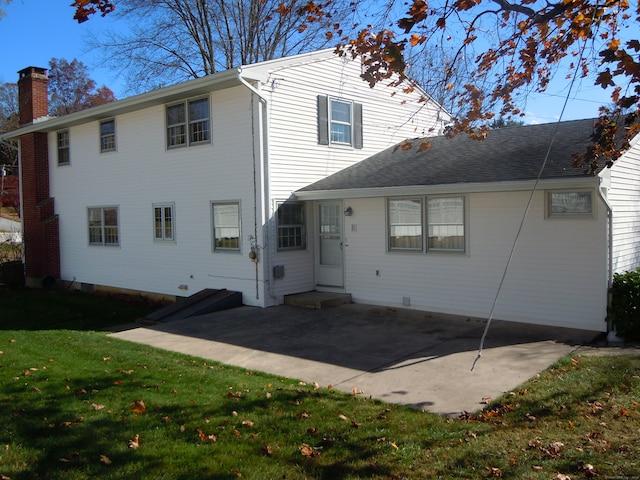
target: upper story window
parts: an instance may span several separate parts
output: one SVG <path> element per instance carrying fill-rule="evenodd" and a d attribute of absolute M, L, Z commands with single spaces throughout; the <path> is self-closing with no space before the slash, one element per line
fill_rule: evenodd
<path fill-rule="evenodd" d="M 154 224 L 154 240 L 159 241 L 175 241 L 175 225 L 174 216 L 175 218 L 174 208 L 175 208 L 173 203 L 169 203 L 165 204 L 153 204 Z"/>
<path fill-rule="evenodd" d="M 191 100 L 168 106 L 167 105 L 166 112 L 167 143 L 168 148 L 172 148 L 210 142 L 209 98 L 201 98 L 199 99 Z"/>
<path fill-rule="evenodd" d="M 115 120 L 111 119 L 109 120 L 105 120 L 100 122 L 100 149 L 101 153 L 115 151 L 116 147 Z"/>
<path fill-rule="evenodd" d="M 70 165 L 70 148 L 69 131 L 67 130 L 57 131 L 57 155 L 58 165 Z"/>
<path fill-rule="evenodd" d="M 318 143 L 322 145 L 344 145 L 359 149 L 363 148 L 362 108 L 362 104 L 342 99 L 331 98 L 320 94 L 317 98 L 318 128 Z"/>
<path fill-rule="evenodd" d="M 418 252 L 433 251 L 464 252 L 466 248 L 465 223 L 465 196 L 430 196 L 425 198 L 420 197 L 416 198 L 388 199 L 388 247 L 390 251 L 414 251 Z"/>
<path fill-rule="evenodd" d="M 277 212 L 277 227 L 278 251 L 289 250 L 306 249 L 305 205 L 303 202 L 287 202 L 279 205 Z"/>
<path fill-rule="evenodd" d="M 240 251 L 240 212 L 239 203 L 235 202 L 226 203 L 213 203 L 212 206 L 214 251 Z"/>
<path fill-rule="evenodd" d="M 546 209 L 548 217 L 579 218 L 589 218 L 594 216 L 591 190 L 579 191 L 548 191 L 546 199 L 547 207 Z"/>
<path fill-rule="evenodd" d="M 118 207 L 92 207 L 88 208 L 89 238 L 89 245 L 115 246 L 119 246 Z"/>

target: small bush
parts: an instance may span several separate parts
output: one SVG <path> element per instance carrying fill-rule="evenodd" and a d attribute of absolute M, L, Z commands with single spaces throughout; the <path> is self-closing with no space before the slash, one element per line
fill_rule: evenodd
<path fill-rule="evenodd" d="M 640 339 L 640 269 L 635 270 L 617 274 L 615 273 L 611 290 L 611 304 L 608 310 L 608 314 L 613 327 L 617 333 L 627 341 Z"/>

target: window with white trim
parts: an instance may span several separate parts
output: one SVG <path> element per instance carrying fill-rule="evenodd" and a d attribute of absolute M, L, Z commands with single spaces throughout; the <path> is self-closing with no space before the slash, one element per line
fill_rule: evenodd
<path fill-rule="evenodd" d="M 58 165 L 70 165 L 70 141 L 69 130 L 63 130 L 57 132 L 57 153 Z"/>
<path fill-rule="evenodd" d="M 423 215 L 421 198 L 408 198 L 406 199 L 388 199 L 388 206 L 389 238 L 389 250 L 423 251 L 423 230 L 422 223 Z"/>
<path fill-rule="evenodd" d="M 114 246 L 119 246 L 118 206 L 110 206 L 108 207 L 88 207 L 88 213 L 89 245 Z"/>
<path fill-rule="evenodd" d="M 168 148 L 174 148 L 189 145 L 201 144 L 210 142 L 209 98 L 198 98 L 167 106 L 166 111 L 167 145 Z"/>
<path fill-rule="evenodd" d="M 428 196 L 424 197 L 387 199 L 388 245 L 389 251 L 400 251 L 427 252 L 431 251 L 462 252 L 466 251 L 465 220 L 465 196 Z"/>
<path fill-rule="evenodd" d="M 109 120 L 105 120 L 100 122 L 100 149 L 101 153 L 110 152 L 116 150 L 115 119 L 111 119 Z"/>
<path fill-rule="evenodd" d="M 286 202 L 279 204 L 277 212 L 277 231 L 278 251 L 305 249 L 306 247 L 305 203 L 300 202 Z"/>
<path fill-rule="evenodd" d="M 428 197 L 427 202 L 427 217 L 428 233 L 427 250 L 433 250 L 452 251 L 463 252 L 465 249 L 465 230 L 464 207 L 465 199 L 461 196 L 454 197 Z"/>
<path fill-rule="evenodd" d="M 594 216 L 592 197 L 593 190 L 563 190 L 561 191 L 547 191 L 546 200 L 547 206 L 546 211 L 548 217 L 581 218 L 590 218 Z"/>
<path fill-rule="evenodd" d="M 212 203 L 213 237 L 213 247 L 214 251 L 240 251 L 240 210 L 239 203 L 235 202 L 222 202 L 220 203 Z"/>
<path fill-rule="evenodd" d="M 166 203 L 162 204 L 153 204 L 154 226 L 154 240 L 159 241 L 175 241 L 175 223 L 174 218 L 175 214 L 174 210 L 176 206 L 172 203 Z"/>

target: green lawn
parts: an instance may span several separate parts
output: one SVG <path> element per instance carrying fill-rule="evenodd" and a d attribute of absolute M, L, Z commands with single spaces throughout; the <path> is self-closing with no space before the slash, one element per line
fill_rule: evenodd
<path fill-rule="evenodd" d="M 134 320 L 150 310 L 148 306 L 71 293 L 0 289 L 0 479 L 257 479 L 353 479 L 502 478 L 525 479 L 588 478 L 591 470 L 601 478 L 636 478 L 640 471 L 640 357 L 569 357 L 487 407 L 483 413 L 454 420 L 316 386 L 112 339 L 104 329 Z"/>

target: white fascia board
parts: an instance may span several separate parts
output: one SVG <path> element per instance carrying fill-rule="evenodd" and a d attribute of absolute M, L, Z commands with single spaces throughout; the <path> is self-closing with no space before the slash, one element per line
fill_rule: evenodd
<path fill-rule="evenodd" d="M 256 80 L 267 81 L 269 74 L 274 71 L 298 65 L 302 65 L 325 60 L 335 57 L 335 48 L 328 48 L 326 49 L 270 60 L 265 61 L 240 67 L 240 69 L 243 74 L 247 73 Z"/>
<path fill-rule="evenodd" d="M 298 200 L 323 200 L 401 196 L 426 195 L 439 195 L 469 193 L 483 193 L 517 191 L 531 191 L 536 185 L 536 180 L 526 181 L 493 182 L 479 183 L 464 183 L 437 185 L 422 185 L 353 189 L 333 190 L 299 191 L 293 193 Z M 553 179 L 546 179 L 538 181 L 537 189 L 597 188 L 600 180 L 597 176 L 581 176 Z"/>
<path fill-rule="evenodd" d="M 130 97 L 94 107 L 60 117 L 56 117 L 26 125 L 10 132 L 0 135 L 0 141 L 18 138 L 21 135 L 34 132 L 48 132 L 62 129 L 89 122 L 108 118 L 153 106 L 172 102 L 191 96 L 195 96 L 234 86 L 241 85 L 239 78 L 241 69 L 232 69 L 218 73 Z"/>

